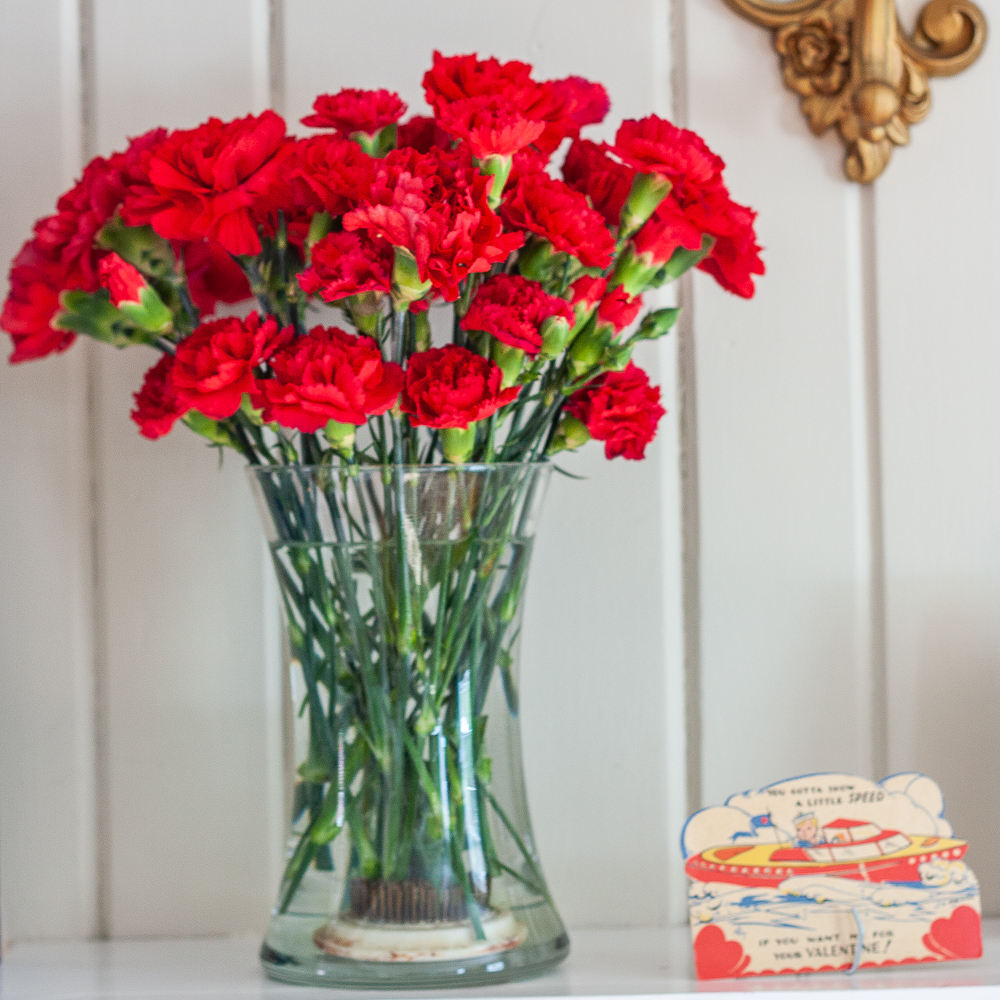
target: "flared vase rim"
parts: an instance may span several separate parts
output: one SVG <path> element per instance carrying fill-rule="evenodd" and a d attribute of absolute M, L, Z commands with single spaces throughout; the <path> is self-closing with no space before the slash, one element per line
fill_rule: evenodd
<path fill-rule="evenodd" d="M 246 472 L 251 478 L 278 473 L 307 473 L 339 471 L 347 472 L 349 476 L 354 477 L 366 474 L 382 475 L 386 472 L 401 471 L 408 474 L 421 473 L 441 473 L 456 472 L 479 473 L 519 469 L 534 469 L 553 468 L 552 463 L 547 459 L 527 462 L 489 462 L 454 464 L 445 463 L 432 465 L 418 464 L 397 464 L 393 463 L 352 467 L 344 465 L 294 463 L 247 465 Z"/>

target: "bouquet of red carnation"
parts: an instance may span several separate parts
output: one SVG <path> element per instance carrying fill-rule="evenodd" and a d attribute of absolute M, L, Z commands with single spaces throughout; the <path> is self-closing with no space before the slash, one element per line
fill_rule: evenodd
<path fill-rule="evenodd" d="M 161 353 L 136 394 L 132 417 L 145 437 L 161 438 L 179 421 L 221 449 L 235 449 L 249 461 L 275 557 L 304 727 L 288 866 L 264 958 L 274 975 L 360 983 L 321 956 L 389 963 L 426 957 L 455 962 L 466 984 L 500 954 L 523 975 L 561 957 L 567 945 L 531 842 L 514 738 L 517 731 L 516 644 L 534 520 L 551 456 L 595 438 L 610 458 L 642 459 L 663 412 L 659 391 L 631 358 L 636 344 L 666 335 L 679 310 L 643 310 L 643 295 L 697 266 L 738 296 L 750 297 L 761 266 L 751 210 L 732 201 L 722 178 L 724 164 L 697 135 L 654 116 L 622 123 L 612 145 L 580 137 L 610 110 L 605 88 L 579 77 L 537 82 L 526 63 L 436 55 L 422 82 L 431 115 L 405 118 L 407 106 L 395 93 L 349 89 L 316 98 L 308 138 L 294 138 L 274 112 L 172 132 L 155 128 L 110 157 L 94 159 L 14 259 L 0 324 L 13 339 L 12 363 L 66 350 L 80 333 L 119 347 L 145 344 Z M 451 927 L 432 948 L 419 934 L 436 921 Z M 252 302 L 241 318 L 217 305 Z M 508 716 L 486 729 L 487 706 Z M 337 904 L 313 920 L 320 896 Z M 378 984 L 413 985 L 382 974 Z"/>

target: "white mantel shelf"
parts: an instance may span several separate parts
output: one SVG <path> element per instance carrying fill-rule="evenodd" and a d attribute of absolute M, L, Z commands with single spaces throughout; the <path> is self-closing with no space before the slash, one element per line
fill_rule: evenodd
<path fill-rule="evenodd" d="M 726 995 L 751 992 L 762 998 L 779 995 L 786 1000 L 815 991 L 841 991 L 861 999 L 894 989 L 893 1000 L 1000 1000 L 1000 919 L 984 922 L 985 954 L 982 960 L 864 972 L 851 977 L 829 974 L 696 982 L 693 978 L 689 936 L 685 928 L 655 929 L 583 930 L 571 931 L 572 954 L 555 973 L 532 981 L 473 989 L 403 993 L 355 992 L 284 985 L 265 980 L 256 962 L 257 941 L 248 938 L 25 944 L 12 946 L 0 966 L 0 999 L 5 1000 L 242 1000 L 369 998 L 404 998 L 461 1000 L 465 997 L 592 997 L 597 998 L 680 997 L 706 993 Z"/>

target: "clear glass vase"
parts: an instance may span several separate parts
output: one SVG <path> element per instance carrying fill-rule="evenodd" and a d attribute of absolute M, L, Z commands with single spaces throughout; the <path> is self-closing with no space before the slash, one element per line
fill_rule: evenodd
<path fill-rule="evenodd" d="M 568 954 L 568 937 L 549 893 L 534 845 L 524 787 L 519 727 L 518 640 L 534 531 L 551 468 L 538 463 L 448 467 L 255 466 L 250 471 L 283 598 L 294 766 L 287 867 L 260 955 L 267 974 L 279 980 L 344 987 L 409 988 L 500 982 L 539 975 Z"/>

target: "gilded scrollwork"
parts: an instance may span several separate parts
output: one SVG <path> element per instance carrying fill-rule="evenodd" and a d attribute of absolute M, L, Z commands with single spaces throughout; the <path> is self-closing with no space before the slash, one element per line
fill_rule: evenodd
<path fill-rule="evenodd" d="M 772 31 L 786 86 L 800 96 L 800 105 L 812 131 L 819 136 L 835 124 L 846 148 L 844 170 L 850 180 L 868 184 L 880 175 L 888 163 L 894 147 L 908 144 L 910 126 L 925 118 L 930 109 L 929 76 L 955 75 L 975 61 L 985 44 L 986 24 L 983 14 L 971 0 L 932 0 L 922 9 L 914 35 L 908 39 L 898 23 L 893 0 L 795 0 L 791 3 L 778 3 L 771 0 L 726 0 L 727 4 L 743 16 Z"/>

